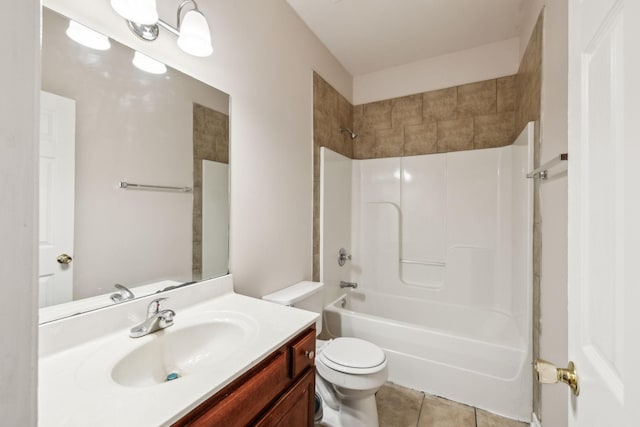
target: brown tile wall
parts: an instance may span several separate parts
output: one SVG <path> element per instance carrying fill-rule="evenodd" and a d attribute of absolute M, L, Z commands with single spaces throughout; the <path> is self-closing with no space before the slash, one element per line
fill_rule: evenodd
<path fill-rule="evenodd" d="M 192 268 L 193 280 L 201 280 L 202 236 L 202 160 L 209 160 L 229 164 L 229 116 L 225 114 L 194 103 L 193 108 L 193 157 L 194 161 L 193 168 L 193 194 L 194 198 L 193 205 L 193 243 Z"/>
<path fill-rule="evenodd" d="M 313 105 L 314 109 L 313 118 L 314 133 L 313 152 L 314 171 L 313 176 L 313 281 L 319 281 L 319 255 L 320 181 L 320 147 L 326 147 L 349 158 L 353 158 L 353 141 L 347 134 L 339 131 L 340 127 L 353 129 L 353 107 L 351 103 L 316 73 L 314 71 L 313 80 Z"/>
<path fill-rule="evenodd" d="M 364 159 L 418 155 L 504 146 L 513 143 L 516 134 L 515 129 L 517 98 L 516 76 L 508 76 L 429 92 L 360 105 L 354 107 L 354 131 L 360 135 L 353 144 L 353 159 Z"/>
<path fill-rule="evenodd" d="M 539 166 L 540 140 L 541 96 L 543 35 L 543 12 L 541 12 L 531 36 L 520 65 L 516 81 L 517 86 L 516 129 L 518 135 L 530 120 L 535 122 L 535 135 L 534 166 Z M 540 329 L 540 275 L 542 242 L 541 225 L 539 180 L 534 180 L 534 215 L 533 248 L 533 344 L 533 356 L 534 360 L 540 357 L 539 345 Z M 533 389 L 533 409 L 536 414 L 540 414 L 540 384 L 534 380 Z"/>

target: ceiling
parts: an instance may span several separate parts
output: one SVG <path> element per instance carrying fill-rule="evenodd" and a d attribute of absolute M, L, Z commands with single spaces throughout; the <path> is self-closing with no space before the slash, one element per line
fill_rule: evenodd
<path fill-rule="evenodd" d="M 332 53 L 354 77 L 388 68 L 519 36 L 519 7 L 525 0 L 286 0 L 289 4 Z"/>

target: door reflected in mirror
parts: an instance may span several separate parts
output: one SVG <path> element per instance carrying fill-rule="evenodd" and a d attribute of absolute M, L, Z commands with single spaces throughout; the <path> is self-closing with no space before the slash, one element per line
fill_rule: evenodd
<path fill-rule="evenodd" d="M 125 286 L 137 297 L 182 284 L 228 273 L 228 231 L 229 95 L 169 67 L 162 73 L 143 71 L 134 64 L 135 51 L 110 39 L 106 50 L 87 47 L 68 37 L 69 19 L 43 7 L 40 186 L 40 307 L 46 307 L 81 300 L 87 303 L 71 303 L 73 313 L 115 303 L 109 296 L 117 292 L 116 283 Z M 118 187 L 120 182 L 175 188 Z"/>

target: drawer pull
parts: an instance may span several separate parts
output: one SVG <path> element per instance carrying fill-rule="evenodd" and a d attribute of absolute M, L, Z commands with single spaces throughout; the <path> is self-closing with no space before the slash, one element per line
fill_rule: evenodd
<path fill-rule="evenodd" d="M 313 351 L 305 351 L 305 356 L 309 359 L 314 359 L 315 355 L 315 352 Z"/>

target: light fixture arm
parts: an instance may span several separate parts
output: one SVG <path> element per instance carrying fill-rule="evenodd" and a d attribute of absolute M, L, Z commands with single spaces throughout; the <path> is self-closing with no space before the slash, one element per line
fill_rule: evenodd
<path fill-rule="evenodd" d="M 180 30 L 182 21 L 182 12 L 185 7 L 189 4 L 192 4 L 194 10 L 200 13 L 201 13 L 195 0 L 185 0 L 178 6 L 177 13 L 177 26 L 178 30 Z"/>
<path fill-rule="evenodd" d="M 203 57 L 209 56 L 212 52 L 210 28 L 208 23 L 205 17 L 199 9 L 195 0 L 183 0 L 178 7 L 176 17 L 176 27 L 158 18 L 155 12 L 155 22 L 151 24 L 138 23 L 127 19 L 128 26 L 134 34 L 143 40 L 148 41 L 153 41 L 157 39 L 159 35 L 159 27 L 163 28 L 177 37 L 177 43 L 179 48 L 185 52 L 194 56 Z M 117 3 L 119 0 L 111 0 L 112 4 Z M 155 6 L 155 0 L 149 0 Z M 134 1 L 134 0 L 121 0 L 125 2 Z M 115 10 L 126 19 L 125 15 Z M 135 1 L 139 2 L 143 0 L 135 0 Z"/>
<path fill-rule="evenodd" d="M 159 19 L 157 23 L 157 25 L 165 29 L 170 32 L 176 36 L 179 36 L 179 29 L 175 27 L 172 26 L 166 22 L 161 19 Z"/>
<path fill-rule="evenodd" d="M 193 5 L 193 10 L 200 12 L 196 2 L 193 0 L 184 0 L 178 7 L 176 15 L 176 20 L 177 26 L 175 27 L 166 22 L 161 19 L 158 20 L 157 24 L 161 27 L 165 29 L 170 32 L 176 36 L 180 36 L 180 30 L 182 22 L 182 13 L 184 8 L 189 5 Z"/>

